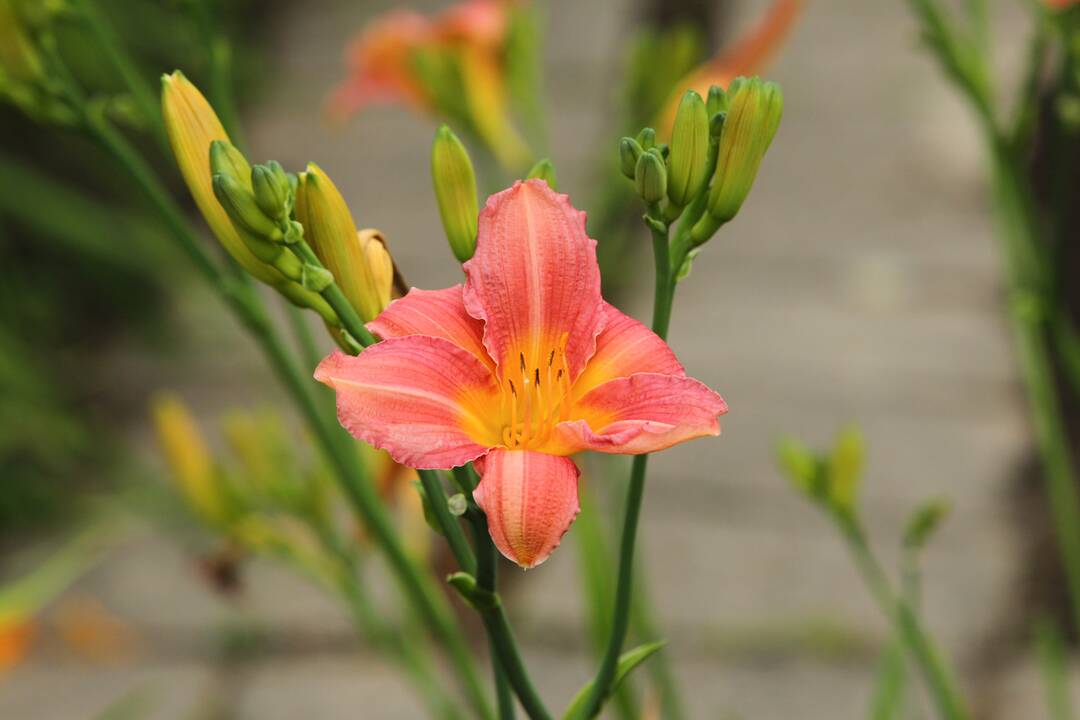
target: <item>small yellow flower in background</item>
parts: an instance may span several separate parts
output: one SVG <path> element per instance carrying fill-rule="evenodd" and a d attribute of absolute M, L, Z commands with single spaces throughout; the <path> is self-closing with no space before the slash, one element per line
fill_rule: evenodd
<path fill-rule="evenodd" d="M 304 236 L 324 266 L 332 273 L 337 285 L 364 322 L 372 321 L 390 302 L 393 278 L 393 265 L 378 232 L 371 230 L 360 233 L 342 195 L 328 176 L 316 165 L 310 164 L 306 172 L 300 174 L 297 190 L 296 215 L 304 230 Z"/>
<path fill-rule="evenodd" d="M 655 126 L 666 138 L 670 132 L 680 103 L 687 89 L 696 90 L 702 97 L 707 96 L 710 87 L 716 85 L 726 89 L 737 76 L 757 74 L 779 50 L 792 28 L 806 0 L 775 0 L 764 18 L 758 25 L 729 48 L 724 50 L 694 70 L 675 85 Z"/>
<path fill-rule="evenodd" d="M 221 478 L 214 465 L 213 458 L 194 418 L 189 409 L 177 396 L 170 394 L 161 394 L 152 401 L 152 415 L 157 435 L 171 473 L 181 494 L 194 511 L 205 521 L 217 527 L 226 527 L 232 516 L 228 503 L 222 492 Z"/>
<path fill-rule="evenodd" d="M 327 105 L 331 116 L 341 121 L 370 105 L 384 103 L 404 103 L 417 110 L 464 126 L 483 141 L 508 170 L 528 166 L 529 150 L 513 126 L 509 118 L 507 61 L 512 17 L 518 4 L 509 0 L 463 0 L 432 19 L 412 10 L 395 9 L 370 21 L 347 51 L 348 77 L 332 94 Z"/>

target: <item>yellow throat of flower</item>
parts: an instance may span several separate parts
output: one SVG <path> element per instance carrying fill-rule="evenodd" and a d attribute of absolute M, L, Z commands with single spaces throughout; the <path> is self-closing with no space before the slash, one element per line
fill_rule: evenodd
<path fill-rule="evenodd" d="M 569 333 L 563 333 L 555 347 L 549 348 L 546 353 L 538 353 L 530 363 L 524 351 L 519 353 L 517 367 L 502 370 L 501 391 L 502 443 L 506 448 L 521 450 L 540 448 L 552 438 L 554 427 L 569 418 L 571 406 L 571 383 L 565 350 Z"/>

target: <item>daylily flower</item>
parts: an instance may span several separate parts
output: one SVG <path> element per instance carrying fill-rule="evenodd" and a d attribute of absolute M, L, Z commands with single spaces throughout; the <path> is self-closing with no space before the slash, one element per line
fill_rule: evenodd
<path fill-rule="evenodd" d="M 482 478 L 473 495 L 487 517 L 492 539 L 504 555 L 526 569 L 538 565 L 555 549 L 578 512 L 578 469 L 568 456 L 583 450 L 630 454 L 653 453 L 689 439 L 720 433 L 717 416 L 727 411 L 721 396 L 687 375 L 665 341 L 603 300 L 594 241 L 585 232 L 585 216 L 541 180 L 527 180 L 491 197 L 479 217 L 477 249 L 465 266 L 466 284 L 435 291 L 415 290 L 390 305 L 368 328 L 384 339 L 353 358 L 338 351 L 319 364 L 314 377 L 336 389 L 339 421 L 355 436 L 387 451 L 398 463 L 421 468 L 452 468 L 474 460 Z"/>
<path fill-rule="evenodd" d="M 757 74 L 776 53 L 792 28 L 805 0 L 775 0 L 762 21 L 734 44 L 699 66 L 676 84 L 656 126 L 664 132 L 669 132 L 682 97 L 689 88 L 695 90 L 703 97 L 707 96 L 710 86 L 716 85 L 726 89 L 730 82 L 738 76 L 749 76 Z"/>
<path fill-rule="evenodd" d="M 508 168 L 526 163 L 530 154 L 509 119 L 506 84 L 506 56 L 513 3 L 509 0 L 463 0 L 432 19 L 412 10 L 395 9 L 373 20 L 349 47 L 347 57 L 348 78 L 332 94 L 327 105 L 331 116 L 342 120 L 372 104 L 403 103 L 421 112 L 466 124 Z"/>

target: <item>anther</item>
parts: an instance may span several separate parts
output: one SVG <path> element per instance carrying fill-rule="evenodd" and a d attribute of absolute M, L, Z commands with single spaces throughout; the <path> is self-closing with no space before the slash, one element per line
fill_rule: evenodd
<path fill-rule="evenodd" d="M 512 381 L 508 379 L 508 383 L 511 391 L 516 398 L 517 394 L 516 389 Z M 561 369 L 560 372 L 561 374 Z"/>
<path fill-rule="evenodd" d="M 539 368 L 535 368 L 534 371 L 535 384 L 538 389 L 540 386 L 540 379 Z"/>

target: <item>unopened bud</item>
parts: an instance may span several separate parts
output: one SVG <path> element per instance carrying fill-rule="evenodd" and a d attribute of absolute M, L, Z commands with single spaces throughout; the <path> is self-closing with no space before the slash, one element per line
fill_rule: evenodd
<path fill-rule="evenodd" d="M 555 167 L 549 158 L 543 158 L 534 165 L 527 175 L 527 179 L 542 179 L 547 183 L 552 190 L 557 190 L 557 181 Z"/>
<path fill-rule="evenodd" d="M 637 162 L 643 151 L 639 143 L 633 138 L 623 137 L 620 142 L 619 151 L 620 155 L 621 171 L 626 178 L 634 181 Z"/>
<path fill-rule="evenodd" d="M 271 241 L 277 241 L 283 238 L 281 228 L 262 211 L 256 201 L 255 195 L 239 181 L 230 175 L 215 173 L 213 177 L 213 188 L 215 195 L 229 217 L 238 228 L 260 238 L 264 238 Z"/>
<path fill-rule="evenodd" d="M 710 117 L 727 110 L 727 97 L 723 88 L 718 85 L 711 85 L 709 89 L 706 102 L 707 112 Z"/>
<path fill-rule="evenodd" d="M 770 82 L 763 82 L 758 78 L 747 79 L 737 78 L 728 90 L 729 108 L 719 143 L 719 159 L 708 202 L 708 212 L 720 224 L 729 221 L 738 213 L 752 186 L 764 155 L 777 131 L 782 116 L 783 100 L 779 86 Z"/>
<path fill-rule="evenodd" d="M 378 229 L 369 228 L 358 230 L 358 242 L 371 273 L 373 282 L 374 293 L 383 307 L 389 304 L 393 288 L 394 276 L 394 263 L 383 236 Z"/>
<path fill-rule="evenodd" d="M 642 149 L 646 151 L 653 148 L 656 142 L 656 133 L 654 129 L 650 127 L 644 127 L 639 133 L 636 138 L 636 140 Z"/>
<path fill-rule="evenodd" d="M 286 281 L 282 274 L 259 259 L 247 245 L 216 198 L 213 189 L 209 159 L 211 143 L 218 140 L 228 143 L 228 137 L 217 116 L 203 95 L 178 71 L 162 77 L 162 112 L 169 140 L 179 168 L 195 202 L 213 232 L 229 254 L 249 273 L 260 281 L 277 287 Z M 235 163 L 242 162 L 243 167 L 233 167 L 239 177 L 249 176 L 250 170 L 242 155 L 229 153 L 229 161 Z"/>
<path fill-rule="evenodd" d="M 176 395 L 164 394 L 153 399 L 151 410 L 156 433 L 167 464 L 177 486 L 185 500 L 202 519 L 212 524 L 223 525 L 228 521 L 230 514 L 210 452 L 195 419 L 186 405 Z"/>
<path fill-rule="evenodd" d="M 654 149 L 644 153 L 639 157 L 635 171 L 635 181 L 637 192 L 646 204 L 658 203 L 665 196 L 667 183 L 667 171 L 659 152 Z"/>
<path fill-rule="evenodd" d="M 377 289 L 367 257 L 361 248 L 355 223 L 342 195 L 327 175 L 317 165 L 309 164 L 307 171 L 300 175 L 296 195 L 296 217 L 303 227 L 304 236 L 325 268 L 329 270 L 342 292 L 364 322 L 370 321 L 382 311 L 388 302 L 389 295 Z"/>
<path fill-rule="evenodd" d="M 667 193 L 673 205 L 683 208 L 696 196 L 707 179 L 706 175 L 709 138 L 709 122 L 705 104 L 696 91 L 689 90 L 684 96 L 677 112 L 671 140 L 671 149 L 668 165 Z"/>
<path fill-rule="evenodd" d="M 255 199 L 259 207 L 268 217 L 279 221 L 286 218 L 291 208 L 291 188 L 286 174 L 278 163 L 272 161 L 266 165 L 257 165 L 252 168 L 251 180 Z"/>
<path fill-rule="evenodd" d="M 723 128 L 726 122 L 727 114 L 726 112 L 719 112 L 711 116 L 709 123 L 709 133 L 711 138 L 715 139 L 719 139 L 722 134 Z"/>
<path fill-rule="evenodd" d="M 475 175 L 471 161 L 463 144 L 447 126 L 443 124 L 436 133 L 431 158 L 434 189 L 444 230 L 452 251 L 459 262 L 465 262 L 473 256 L 476 246 L 479 210 Z"/>

